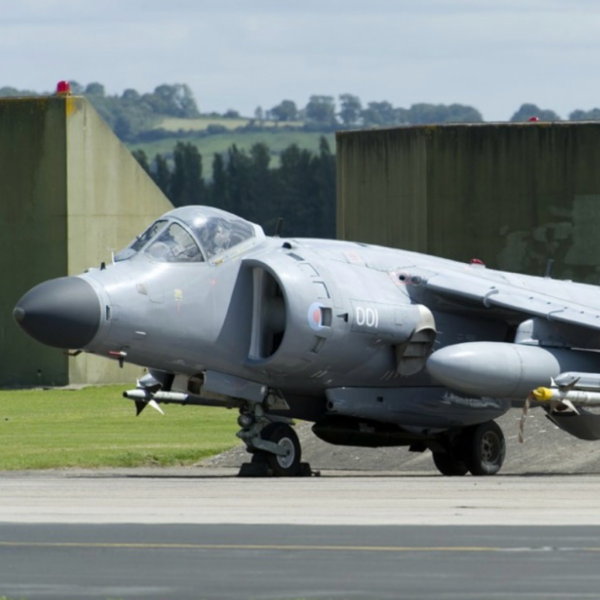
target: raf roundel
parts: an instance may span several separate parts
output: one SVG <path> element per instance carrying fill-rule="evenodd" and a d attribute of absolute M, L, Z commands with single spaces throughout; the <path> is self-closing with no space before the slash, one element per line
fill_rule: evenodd
<path fill-rule="evenodd" d="M 323 328 L 322 304 L 318 303 L 312 303 L 308 310 L 308 318 L 309 324 L 312 329 L 317 331 Z"/>

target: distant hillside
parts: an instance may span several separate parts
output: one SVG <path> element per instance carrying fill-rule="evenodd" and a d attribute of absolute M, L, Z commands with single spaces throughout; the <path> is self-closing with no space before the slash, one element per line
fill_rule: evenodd
<path fill-rule="evenodd" d="M 218 133 L 219 128 L 230 130 L 241 128 L 257 128 L 257 127 L 269 129 L 281 127 L 281 125 L 278 121 L 268 120 L 259 120 L 241 117 L 237 118 L 227 118 L 219 116 L 204 116 L 194 119 L 176 118 L 168 117 L 158 122 L 153 129 L 161 129 L 172 132 L 183 131 L 206 131 L 210 130 Z M 294 122 L 286 122 L 284 127 L 291 128 L 300 128 L 304 126 L 303 121 L 296 121 Z"/>
<path fill-rule="evenodd" d="M 450 123 L 470 123 L 483 122 L 483 117 L 476 108 L 467 105 L 416 103 L 407 108 L 394 106 L 386 100 L 363 103 L 357 96 L 347 93 L 336 96 L 311 95 L 305 107 L 297 106 L 293 100 L 285 99 L 271 108 L 256 107 L 253 116 L 243 116 L 232 108 L 222 114 L 200 110 L 190 88 L 184 84 L 161 84 L 150 93 L 140 93 L 133 89 L 126 89 L 119 95 L 107 94 L 104 85 L 96 82 L 83 85 L 71 80 L 72 93 L 86 97 L 116 134 L 130 149 L 143 151 L 151 163 L 159 153 L 169 162 L 177 142 L 190 143 L 196 146 L 202 155 L 205 167 L 209 167 L 216 153 L 225 154 L 234 144 L 238 149 L 249 151 L 254 144 L 261 143 L 268 147 L 272 157 L 270 168 L 279 166 L 279 153 L 292 145 L 311 151 L 318 150 L 320 136 L 325 136 L 332 151 L 335 152 L 335 131 L 340 130 Z M 547 121 L 560 120 L 559 116 L 551 109 L 542 109 L 533 104 L 523 104 L 511 117 L 511 121 L 543 120 Z M 573 120 L 600 119 L 600 109 L 575 110 L 569 117 Z M 4 86 L 0 88 L 0 97 L 40 95 L 36 92 Z"/>
<path fill-rule="evenodd" d="M 279 166 L 278 155 L 293 144 L 316 153 L 319 148 L 319 141 L 322 136 L 326 138 L 333 153 L 335 153 L 335 136 L 333 132 L 324 134 L 317 132 L 309 132 L 300 130 L 271 128 L 263 131 L 227 131 L 210 135 L 201 135 L 179 134 L 175 131 L 169 136 L 154 141 L 126 143 L 127 147 L 132 151 L 137 150 L 143 150 L 150 160 L 158 154 L 168 158 L 172 156 L 174 148 L 178 141 L 183 141 L 194 144 L 198 149 L 202 157 L 205 170 L 209 170 L 215 154 L 225 154 L 231 146 L 235 145 L 238 149 L 249 152 L 252 146 L 258 143 L 263 143 L 267 145 L 273 158 L 270 164 L 271 168 Z"/>

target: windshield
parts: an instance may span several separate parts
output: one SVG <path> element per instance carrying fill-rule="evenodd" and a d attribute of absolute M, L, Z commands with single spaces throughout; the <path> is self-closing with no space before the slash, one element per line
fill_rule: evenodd
<path fill-rule="evenodd" d="M 148 248 L 145 253 L 154 260 L 160 262 L 203 262 L 204 259 L 198 246 L 190 234 L 180 225 L 176 223 L 171 223 L 156 239 Z"/>
<path fill-rule="evenodd" d="M 203 220 L 195 222 L 191 225 L 208 259 L 232 248 L 251 238 L 255 235 L 253 227 L 247 222 L 241 219 L 231 218 L 226 218 L 218 216 L 210 216 Z"/>
<path fill-rule="evenodd" d="M 161 231 L 167 221 L 163 219 L 155 222 L 142 234 L 135 239 L 130 245 L 116 254 L 114 258 L 115 262 L 126 260 L 132 257 Z"/>
<path fill-rule="evenodd" d="M 264 233 L 260 227 L 232 214 L 214 207 L 191 205 L 172 210 L 156 221 L 142 234 L 135 238 L 133 242 L 114 257 L 115 262 L 129 259 L 141 253 L 154 261 L 165 262 L 220 262 L 254 246 L 264 239 Z"/>

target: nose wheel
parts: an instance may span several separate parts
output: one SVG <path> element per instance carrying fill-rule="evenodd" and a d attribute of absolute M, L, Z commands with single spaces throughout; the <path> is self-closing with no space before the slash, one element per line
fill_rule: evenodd
<path fill-rule="evenodd" d="M 260 436 L 263 440 L 275 444 L 277 448 L 285 452 L 281 454 L 276 454 L 258 451 L 255 455 L 255 460 L 265 462 L 271 470 L 273 475 L 283 477 L 296 476 L 299 471 L 301 460 L 301 446 L 297 435 L 292 427 L 284 423 L 271 423 L 261 430 Z"/>
<path fill-rule="evenodd" d="M 301 446 L 297 435 L 291 424 L 291 419 L 265 413 L 265 408 L 260 404 L 256 404 L 241 406 L 238 421 L 241 429 L 237 434 L 245 443 L 248 451 L 252 454 L 251 463 L 244 463 L 240 471 L 240 476 L 276 476 L 280 477 L 309 476 L 316 473 L 312 471 L 309 464 L 301 462 Z"/>

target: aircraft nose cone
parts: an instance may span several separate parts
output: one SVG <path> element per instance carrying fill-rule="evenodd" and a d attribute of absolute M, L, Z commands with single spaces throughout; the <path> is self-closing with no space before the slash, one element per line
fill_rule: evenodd
<path fill-rule="evenodd" d="M 25 332 L 37 341 L 50 346 L 67 349 L 80 349 L 90 343 L 99 329 L 101 310 L 99 298 L 92 286 L 80 277 L 64 277 L 45 282 L 33 288 L 22 297 L 13 311 L 14 319 Z"/>

